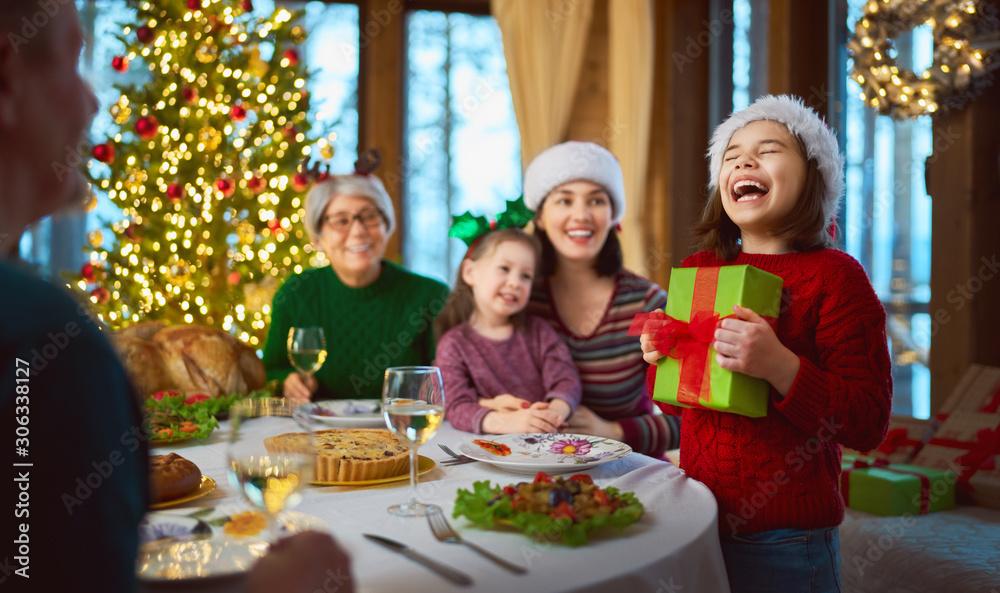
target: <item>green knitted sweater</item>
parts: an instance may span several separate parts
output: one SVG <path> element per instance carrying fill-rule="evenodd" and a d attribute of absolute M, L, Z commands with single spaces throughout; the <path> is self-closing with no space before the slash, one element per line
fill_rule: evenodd
<path fill-rule="evenodd" d="M 324 329 L 327 351 L 326 361 L 316 374 L 320 387 L 312 399 L 380 398 L 384 372 L 387 367 L 431 364 L 434 358 L 432 323 L 448 297 L 448 287 L 442 283 L 410 272 L 384 259 L 382 273 L 372 285 L 356 289 L 344 285 L 331 266 L 307 270 L 288 279 L 278 291 L 273 301 L 271 321 L 263 356 L 268 378 L 283 380 L 293 369 L 288 359 L 287 338 L 291 327 L 318 326 Z"/>

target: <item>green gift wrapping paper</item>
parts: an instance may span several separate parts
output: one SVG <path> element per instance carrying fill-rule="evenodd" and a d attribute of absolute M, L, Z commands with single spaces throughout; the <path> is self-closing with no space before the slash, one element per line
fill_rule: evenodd
<path fill-rule="evenodd" d="M 954 473 L 946 471 L 905 464 L 890 464 L 882 466 L 856 468 L 855 459 L 865 463 L 877 463 L 873 457 L 844 455 L 842 463 L 841 492 L 845 500 L 845 504 L 851 508 L 883 516 L 899 516 L 907 514 L 920 514 L 955 508 L 955 486 L 957 479 Z M 919 477 L 913 474 L 926 476 L 927 483 L 923 486 Z"/>
<path fill-rule="evenodd" d="M 739 305 L 753 310 L 771 321 L 773 328 L 780 309 L 782 281 L 780 277 L 747 265 L 712 268 L 676 268 L 671 270 L 665 314 L 676 320 L 690 322 L 696 311 L 706 315 L 714 313 L 721 318 L 733 315 L 733 305 Z M 723 369 L 715 361 L 716 351 L 708 344 L 703 353 L 678 359 L 666 356 L 659 361 L 653 396 L 655 400 L 685 407 L 695 407 L 735 413 L 751 417 L 766 416 L 770 386 L 766 381 Z"/>

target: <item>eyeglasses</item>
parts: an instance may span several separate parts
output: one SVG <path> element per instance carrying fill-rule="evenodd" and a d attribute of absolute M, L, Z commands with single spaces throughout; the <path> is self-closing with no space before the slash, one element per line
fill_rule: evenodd
<path fill-rule="evenodd" d="M 364 227 L 375 227 L 381 224 L 384 220 L 380 212 L 375 209 L 367 209 L 355 214 L 351 214 L 342 212 L 324 216 L 321 222 L 325 228 L 339 232 L 345 231 L 352 225 L 355 220 L 359 221 Z"/>

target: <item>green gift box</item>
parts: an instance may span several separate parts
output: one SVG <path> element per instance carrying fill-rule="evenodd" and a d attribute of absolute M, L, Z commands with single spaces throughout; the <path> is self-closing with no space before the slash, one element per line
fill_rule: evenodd
<path fill-rule="evenodd" d="M 715 361 L 716 352 L 711 346 L 715 326 L 721 318 L 733 315 L 733 305 L 739 305 L 751 309 L 769 321 L 775 327 L 780 306 L 782 282 L 780 277 L 747 265 L 671 269 L 666 310 L 667 323 L 677 344 L 658 363 L 653 399 L 684 407 L 694 407 L 735 413 L 751 417 L 766 416 L 770 386 L 766 381 L 723 369 Z"/>
<path fill-rule="evenodd" d="M 955 508 L 955 485 L 958 479 L 952 472 L 905 464 L 895 464 L 878 461 L 870 457 L 845 455 L 842 460 L 841 475 L 841 493 L 848 507 L 882 516 L 900 516 L 906 514 L 922 514 Z"/>

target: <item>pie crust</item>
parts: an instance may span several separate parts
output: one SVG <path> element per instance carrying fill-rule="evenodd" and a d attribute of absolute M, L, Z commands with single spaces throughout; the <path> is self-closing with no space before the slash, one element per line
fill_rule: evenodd
<path fill-rule="evenodd" d="M 317 452 L 314 482 L 348 482 L 374 480 L 397 476 L 407 471 L 409 449 L 395 438 L 388 430 L 374 429 L 331 429 L 316 431 L 315 440 Z M 288 433 L 265 439 L 265 446 L 269 453 L 288 453 L 300 450 L 304 433 Z"/>

